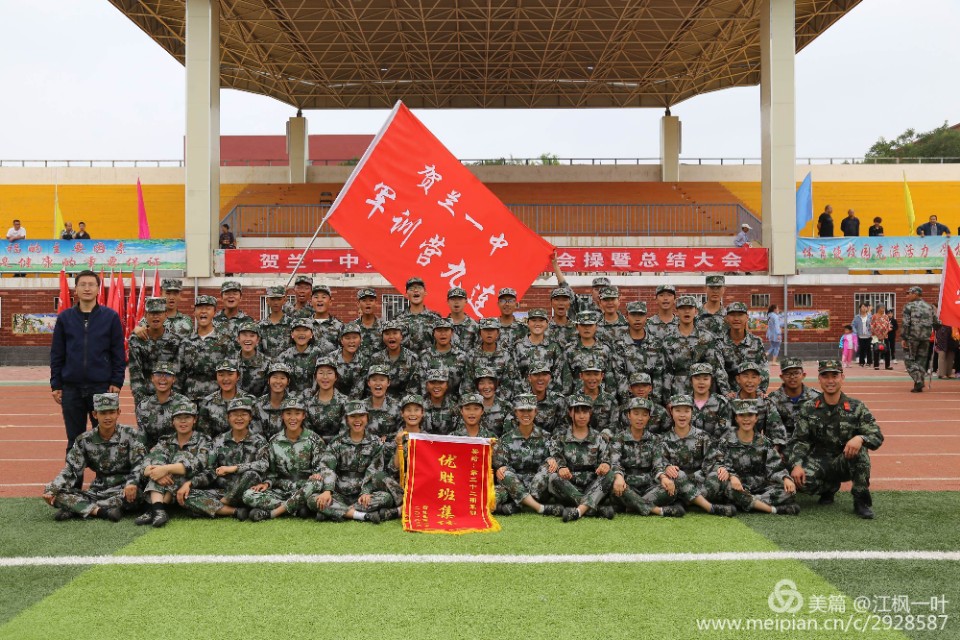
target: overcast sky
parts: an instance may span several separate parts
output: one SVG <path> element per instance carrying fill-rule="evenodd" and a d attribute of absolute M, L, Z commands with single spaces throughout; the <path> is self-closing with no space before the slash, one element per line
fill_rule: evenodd
<path fill-rule="evenodd" d="M 184 128 L 184 68 L 104 0 L 0 0 L 0 75 L 4 88 L 0 106 L 0 159 L 181 159 Z M 797 56 L 797 156 L 861 156 L 880 135 L 892 139 L 910 126 L 924 132 L 945 122 L 960 123 L 960 56 L 957 40 L 960 29 L 960 0 L 866 0 Z M 656 157 L 659 152 L 659 109 L 498 111 L 416 111 L 433 131 L 459 158 L 532 157 L 548 152 L 564 157 Z M 686 101 L 672 109 L 684 121 L 683 157 L 759 157 L 759 88 L 742 88 L 712 93 Z M 269 98 L 232 90 L 221 91 L 221 133 L 226 134 L 281 134 L 294 109 Z M 310 133 L 376 133 L 385 118 L 386 111 L 307 111 Z"/>

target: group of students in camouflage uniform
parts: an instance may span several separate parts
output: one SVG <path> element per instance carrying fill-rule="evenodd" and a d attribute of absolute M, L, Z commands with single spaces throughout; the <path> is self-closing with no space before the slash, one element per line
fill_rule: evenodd
<path fill-rule="evenodd" d="M 738 301 L 724 306 L 724 277 L 708 276 L 704 304 L 666 284 L 656 288 L 654 314 L 643 301 L 629 302 L 621 314 L 619 291 L 605 278 L 594 279 L 592 295 L 575 294 L 557 267 L 558 287 L 551 292 L 551 310 L 530 309 L 524 322 L 514 316 L 518 298 L 512 288 L 499 291 L 500 316 L 476 321 L 465 315 L 466 291 L 449 289 L 447 318 L 424 307 L 425 285 L 418 277 L 405 283 L 409 309 L 389 322 L 376 317 L 377 295 L 371 288 L 357 291 L 358 319 L 344 323 L 330 315 L 333 291 L 305 276 L 296 277 L 293 302 L 283 287 L 267 288 L 268 316 L 257 323 L 238 309 L 243 290 L 236 280 L 222 283 L 222 310 L 213 296 L 197 295 L 192 319 L 176 310 L 182 284 L 177 280 L 163 280 L 164 298 L 147 298 L 145 320 L 129 340 L 129 377 L 136 405 L 136 429 L 119 424 L 119 395 L 96 395 L 97 428 L 78 438 L 60 475 L 45 488 L 44 499 L 59 509 L 56 518 L 95 517 L 118 521 L 125 511 L 143 510 L 136 523 L 163 527 L 174 503 L 197 515 L 261 521 L 286 515 L 336 521 L 352 519 L 376 523 L 400 516 L 406 434 L 414 432 L 494 438 L 497 513 L 507 515 L 527 510 L 573 521 L 585 516 L 612 518 L 619 512 L 677 517 L 692 506 L 723 517 L 742 511 L 797 514 L 796 491 L 819 494 L 821 504 L 830 504 L 842 481 L 852 480 L 856 514 L 872 519 L 869 452 L 882 444 L 880 429 L 864 404 L 843 394 L 840 362 L 820 361 L 821 394 L 804 384 L 802 361 L 786 358 L 780 367 L 782 387 L 768 394 L 769 376 L 762 342 L 747 329 L 747 307 Z M 85 492 L 79 485 L 85 466 L 97 474 Z"/>

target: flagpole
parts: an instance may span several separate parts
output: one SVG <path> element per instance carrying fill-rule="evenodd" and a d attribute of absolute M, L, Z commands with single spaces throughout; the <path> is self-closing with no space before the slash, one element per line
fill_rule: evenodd
<path fill-rule="evenodd" d="M 307 252 L 311 249 L 324 225 L 334 210 L 335 206 L 331 206 L 330 208 L 319 224 L 313 236 L 307 246 L 301 254 L 285 286 L 289 289 L 306 256 Z"/>

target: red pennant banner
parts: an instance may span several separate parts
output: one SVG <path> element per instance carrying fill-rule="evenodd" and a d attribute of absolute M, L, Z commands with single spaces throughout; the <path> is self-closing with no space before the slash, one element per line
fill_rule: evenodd
<path fill-rule="evenodd" d="M 500 527 L 491 514 L 495 501 L 491 463 L 492 451 L 491 441 L 483 438 L 444 436 L 417 433 L 409 435 L 403 511 L 403 526 L 405 531 L 432 533 L 462 534 L 466 533 L 499 531 Z"/>
<path fill-rule="evenodd" d="M 477 318 L 498 315 L 497 299 L 500 288 L 511 287 L 521 297 L 548 263 L 553 247 L 521 222 L 399 101 L 382 129 L 364 155 L 334 204 L 328 221 L 369 263 L 399 290 L 404 292 L 407 279 L 415 276 L 424 279 L 427 291 L 425 305 L 441 313 L 446 311 L 446 292 L 453 286 L 465 288 L 468 298 L 467 312 Z"/>
<path fill-rule="evenodd" d="M 953 251 L 947 251 L 945 257 L 945 263 L 943 268 L 939 302 L 938 317 L 941 323 L 955 329 L 960 327 L 960 267 Z"/>

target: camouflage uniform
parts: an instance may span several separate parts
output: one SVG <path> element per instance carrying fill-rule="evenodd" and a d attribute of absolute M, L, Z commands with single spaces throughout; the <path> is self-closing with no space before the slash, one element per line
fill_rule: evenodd
<path fill-rule="evenodd" d="M 156 339 L 146 337 L 141 339 L 135 334 L 130 335 L 129 340 L 128 361 L 130 384 L 135 403 L 138 404 L 154 393 L 154 388 L 150 379 L 154 370 L 155 365 L 160 362 L 177 362 L 179 357 L 180 339 L 170 330 L 165 328 L 163 335 Z"/>
<path fill-rule="evenodd" d="M 647 322 L 645 326 L 645 332 L 651 335 L 657 341 L 663 342 L 667 336 L 673 333 L 679 327 L 679 317 L 675 314 L 670 322 L 663 322 L 658 315 L 653 315 Z"/>
<path fill-rule="evenodd" d="M 161 403 L 155 394 L 150 395 L 138 404 L 136 410 L 137 422 L 147 449 L 152 449 L 162 436 L 174 434 L 172 425 L 173 411 L 179 404 L 191 402 L 189 398 L 176 392 L 171 392 L 170 396 L 166 401 Z"/>
<path fill-rule="evenodd" d="M 727 310 L 722 305 L 718 313 L 713 313 L 706 310 L 705 307 L 701 307 L 695 320 L 697 326 L 716 335 L 724 335 L 727 331 L 727 326 L 725 321 Z"/>
<path fill-rule="evenodd" d="M 141 477 L 146 467 L 153 465 L 182 464 L 185 469 L 185 474 L 171 476 L 175 482 L 171 485 L 162 485 L 151 479 L 147 479 L 144 489 L 144 493 L 151 492 L 174 495 L 183 483 L 205 470 L 205 466 L 209 458 L 211 442 L 206 436 L 194 430 L 186 443 L 180 446 L 177 434 L 163 436 L 142 460 L 138 472 Z M 175 410 L 175 415 L 181 412 L 179 408 Z"/>
<path fill-rule="evenodd" d="M 563 325 L 558 324 L 552 319 L 545 334 L 546 338 L 565 347 L 577 340 L 578 336 L 575 323 L 568 318 L 568 322 Z"/>
<path fill-rule="evenodd" d="M 363 401 L 368 417 L 366 433 L 371 436 L 382 438 L 396 433 L 402 423 L 401 408 L 398 401 L 388 395 L 384 399 L 382 406 L 376 409 L 373 405 L 371 397 L 367 397 Z"/>
<path fill-rule="evenodd" d="M 260 432 L 268 439 L 284 430 L 284 425 L 282 421 L 282 400 L 280 406 L 274 408 L 270 401 L 270 394 L 268 393 L 256 399 L 254 406 L 255 410 L 254 421 L 259 424 Z M 289 389 L 283 399 L 285 400 L 290 397 Z"/>
<path fill-rule="evenodd" d="M 454 344 L 463 351 L 467 352 L 475 348 L 478 342 L 478 334 L 479 330 L 477 322 L 469 316 L 467 316 L 459 323 L 451 321 L 454 332 Z"/>
<path fill-rule="evenodd" d="M 629 334 L 629 324 L 625 316 L 618 311 L 616 320 L 612 322 L 607 321 L 601 314 L 598 324 L 597 339 L 611 345 L 615 343 L 625 334 Z"/>
<path fill-rule="evenodd" d="M 580 383 L 579 375 L 587 363 L 595 363 L 599 361 L 599 365 L 604 373 L 603 384 L 607 389 L 619 390 L 623 374 L 622 362 L 609 345 L 597 341 L 591 346 L 584 346 L 579 338 L 566 347 L 566 352 L 563 382 L 565 391 L 574 391 Z"/>
<path fill-rule="evenodd" d="M 361 344 L 358 351 L 358 355 L 362 354 L 366 358 L 383 348 L 382 337 L 382 326 L 383 322 L 380 318 L 375 318 L 373 324 L 369 327 L 363 324 L 359 317 L 353 321 L 359 327 L 361 336 Z"/>
<path fill-rule="evenodd" d="M 507 467 L 504 479 L 497 482 L 495 489 L 497 506 L 503 504 L 510 500 L 517 506 L 529 495 L 539 502 L 546 502 L 549 497 L 549 475 L 545 461 L 550 457 L 550 437 L 535 425 L 530 435 L 524 438 L 517 430 L 505 432 L 502 438 L 497 441 L 494 446 L 492 467 L 495 472 L 502 467 Z"/>
<path fill-rule="evenodd" d="M 259 352 L 255 352 L 253 356 L 245 359 L 242 354 L 238 355 L 237 360 L 240 376 L 238 383 L 238 387 L 251 396 L 258 397 L 268 392 L 268 379 L 267 370 L 271 364 L 269 359 L 263 354 Z"/>
<path fill-rule="evenodd" d="M 243 495 L 243 503 L 250 507 L 267 510 L 272 510 L 284 504 L 288 513 L 297 514 L 302 507 L 306 506 L 305 489 L 310 487 L 309 477 L 322 471 L 322 457 L 326 448 L 321 436 L 305 428 L 295 441 L 289 439 L 284 429 L 272 437 L 265 448 L 261 449 L 258 461 L 266 461 L 266 471 L 262 474 L 263 480 L 269 484 L 269 488 L 261 492 L 245 491 Z"/>
<path fill-rule="evenodd" d="M 646 430 L 640 440 L 635 439 L 629 427 L 616 435 L 611 442 L 611 474 L 615 480 L 617 475 L 621 475 L 628 486 L 621 495 L 617 496 L 611 491 L 608 500 L 616 506 L 647 516 L 655 505 L 644 497 L 656 487 L 653 466 L 658 437 Z"/>
<path fill-rule="evenodd" d="M 796 398 L 788 397 L 783 385 L 766 397 L 777 410 L 783 423 L 787 436 L 788 441 L 794 435 L 797 415 L 801 406 L 808 401 L 815 400 L 820 396 L 820 392 L 803 384 L 801 394 Z M 792 359 L 785 358 L 782 362 L 781 371 L 785 370 Z"/>
<path fill-rule="evenodd" d="M 747 331 L 742 341 L 738 343 L 734 342 L 728 333 L 724 333 L 721 347 L 724 360 L 724 366 L 732 391 L 739 391 L 739 386 L 736 382 L 736 376 L 740 365 L 745 362 L 755 364 L 761 376 L 761 381 L 757 391 L 761 393 L 766 393 L 770 380 L 765 349 L 761 339 Z"/>
<path fill-rule="evenodd" d="M 936 313 L 933 307 L 921 299 L 917 299 L 907 303 L 903 309 L 900 327 L 901 340 L 905 342 L 904 359 L 906 370 L 914 382 L 916 388 L 922 389 L 926 372 L 927 360 L 930 349 L 930 337 L 936 321 Z M 909 292 L 919 295 L 923 292 L 917 287 L 912 287 Z"/>
<path fill-rule="evenodd" d="M 537 400 L 537 412 L 534 419 L 535 426 L 549 438 L 555 433 L 566 427 L 567 410 L 566 405 L 566 399 L 562 394 L 548 389 L 543 400 Z M 516 428 L 514 415 L 506 416 L 503 423 L 502 432 L 504 437 Z"/>
<path fill-rule="evenodd" d="M 571 300 L 571 304 L 569 312 L 575 318 L 579 313 L 584 312 L 600 313 L 600 309 L 590 294 L 577 294 L 567 282 L 562 282 L 558 284 L 558 289 L 565 289 Z M 603 277 L 593 279 L 594 284 L 592 287 L 609 286 L 610 282 L 609 278 Z"/>
<path fill-rule="evenodd" d="M 331 316 L 324 319 L 313 318 L 314 326 L 314 336 L 318 339 L 336 346 L 340 344 L 339 340 L 344 323 L 335 317 Z"/>
<path fill-rule="evenodd" d="M 694 327 L 689 336 L 682 336 L 676 327 L 662 340 L 662 350 L 664 358 L 664 387 L 662 401 L 665 405 L 670 395 L 690 393 L 689 375 L 690 366 L 697 362 L 710 364 L 715 372 L 714 383 L 720 393 L 725 395 L 730 389 L 727 375 L 723 367 L 723 357 L 718 347 L 719 339 L 713 334 Z"/>
<path fill-rule="evenodd" d="M 434 347 L 430 347 L 420 355 L 417 371 L 417 375 L 421 388 L 418 392 L 427 395 L 426 385 L 429 371 L 441 369 L 447 373 L 448 395 L 458 397 L 461 392 L 463 369 L 463 364 L 466 358 L 465 352 L 457 347 L 453 347 L 445 353 L 438 352 Z"/>
<path fill-rule="evenodd" d="M 519 342 L 528 336 L 529 332 L 528 327 L 521 321 L 514 319 L 511 323 L 504 325 L 501 321 L 500 328 L 500 333 L 498 339 L 498 347 L 507 350 L 512 349 Z"/>
<path fill-rule="evenodd" d="M 549 371 L 551 375 L 551 386 L 561 392 L 565 363 L 565 350 L 563 345 L 545 338 L 541 344 L 533 344 L 528 336 L 516 343 L 513 349 L 518 379 L 526 380 L 529 375 L 532 363 L 544 364 L 549 367 Z"/>
<path fill-rule="evenodd" d="M 498 347 L 494 352 L 484 352 L 479 347 L 466 355 L 464 373 L 460 390 L 461 394 L 476 392 L 477 371 L 483 368 L 492 370 L 498 383 L 498 392 L 505 397 L 511 396 L 514 392 L 514 385 L 518 379 L 517 369 L 512 352 Z"/>
<path fill-rule="evenodd" d="M 181 342 L 178 359 L 181 369 L 177 381 L 180 386 L 178 391 L 197 402 L 207 395 L 217 390 L 216 377 L 216 366 L 226 358 L 236 357 L 238 350 L 236 341 L 228 335 L 215 330 L 208 337 L 201 337 L 195 333 Z"/>
<path fill-rule="evenodd" d="M 243 506 L 243 494 L 251 487 L 259 483 L 267 468 L 267 458 L 264 452 L 267 446 L 267 441 L 261 434 L 249 432 L 245 438 L 239 442 L 235 441 L 232 431 L 218 435 L 212 443 L 208 460 L 202 473 L 195 475 L 192 481 L 190 495 L 184 500 L 184 507 L 195 513 L 212 517 L 225 505 L 235 507 Z M 225 476 L 217 476 L 216 469 L 222 466 L 235 466 L 239 467 L 236 472 Z"/>
<path fill-rule="evenodd" d="M 497 393 L 492 404 L 488 406 L 484 403 L 484 413 L 481 422 L 481 426 L 485 428 L 494 435 L 488 437 L 498 437 L 503 433 L 505 420 L 514 413 L 512 404 L 498 395 Z M 462 419 L 458 412 L 454 422 L 456 426 L 454 433 L 462 427 Z"/>
<path fill-rule="evenodd" d="M 659 437 L 654 456 L 654 466 L 656 486 L 644 496 L 647 501 L 660 506 L 671 504 L 678 500 L 687 505 L 704 492 L 703 487 L 709 473 L 715 469 L 717 453 L 709 435 L 692 426 L 687 435 L 681 438 L 674 429 Z M 674 496 L 670 496 L 659 482 L 661 476 L 669 466 L 677 466 L 681 474 L 674 480 L 676 488 Z"/>
<path fill-rule="evenodd" d="M 235 341 L 237 337 L 241 326 L 248 323 L 256 323 L 248 314 L 239 309 L 234 316 L 228 318 L 223 309 L 213 316 L 213 323 L 218 332 L 229 334 Z"/>
<path fill-rule="evenodd" d="M 267 316 L 257 324 L 261 337 L 258 349 L 271 360 L 277 359 L 290 345 L 291 320 L 288 316 L 284 315 L 282 319 L 274 324 Z"/>
<path fill-rule="evenodd" d="M 360 511 L 374 512 L 382 508 L 394 506 L 394 500 L 389 492 L 377 487 L 376 480 L 384 474 L 384 455 L 383 446 L 377 437 L 367 434 L 358 442 L 354 442 L 349 433 L 345 433 L 334 440 L 323 454 L 321 461 L 323 480 L 308 482 L 306 505 L 313 511 L 317 511 L 316 497 L 325 491 L 331 491 L 334 500 L 327 507 L 319 512 L 323 518 L 341 522 L 350 508 Z M 358 502 L 360 495 L 371 495 L 370 507 L 361 507 Z"/>
<path fill-rule="evenodd" d="M 136 503 L 127 503 L 123 496 L 125 486 L 138 484 L 140 463 L 146 452 L 139 433 L 134 428 L 118 424 L 112 438 L 104 440 L 97 429 L 83 433 L 76 440 L 67 455 L 65 466 L 54 480 L 44 488 L 44 492 L 55 496 L 54 507 L 86 517 L 97 507 L 103 509 L 130 508 Z M 77 481 L 82 480 L 85 467 L 95 471 L 96 476 L 86 492 L 76 488 Z"/>
<path fill-rule="evenodd" d="M 204 397 L 198 404 L 198 418 L 195 429 L 212 439 L 223 433 L 228 433 L 232 430 L 227 418 L 227 408 L 234 399 L 241 399 L 252 407 L 256 402 L 256 397 L 249 394 L 238 388 L 234 397 L 230 399 L 224 399 L 220 389 Z M 253 419 L 250 425 L 250 431 L 255 432 L 260 431 L 257 412 L 255 410 L 252 414 Z"/>
<path fill-rule="evenodd" d="M 167 317 L 164 322 L 164 327 L 180 339 L 188 338 L 194 331 L 194 320 L 192 317 L 177 311 L 174 314 Z"/>
<path fill-rule="evenodd" d="M 433 340 L 432 336 L 434 324 L 442 317 L 432 310 L 426 309 L 417 315 L 405 310 L 394 319 L 401 324 L 403 336 L 403 346 L 415 353 L 419 353 L 432 344 Z"/>
<path fill-rule="evenodd" d="M 278 359 L 288 365 L 291 371 L 288 391 L 289 395 L 300 395 L 311 390 L 315 383 L 315 365 L 318 358 L 327 354 L 312 344 L 303 351 L 299 351 L 296 346 L 292 346 L 282 353 Z"/>
<path fill-rule="evenodd" d="M 316 394 L 308 395 L 303 398 L 307 413 L 305 427 L 321 436 L 325 443 L 329 444 L 343 432 L 344 424 L 345 408 L 349 398 L 335 389 L 333 398 L 326 402 L 321 401 Z"/>
<path fill-rule="evenodd" d="M 595 471 L 602 463 L 611 464 L 611 452 L 608 442 L 597 431 L 590 429 L 586 437 L 581 440 L 574 437 L 572 429 L 568 427 L 553 436 L 549 446 L 549 456 L 556 460 L 559 468 L 568 468 L 573 476 L 570 480 L 564 480 L 556 473 L 548 474 L 549 493 L 560 503 L 571 507 L 585 505 L 591 509 L 596 509 L 609 493 L 615 476 L 611 472 L 599 477 Z"/>
<path fill-rule="evenodd" d="M 408 348 L 401 346 L 400 352 L 396 358 L 391 358 L 385 349 L 377 352 L 370 357 L 368 362 L 369 366 L 381 365 L 389 370 L 388 378 L 390 379 L 388 393 L 393 399 L 398 400 L 405 395 L 422 392 L 419 380 L 419 362 L 416 354 Z"/>
<path fill-rule="evenodd" d="M 655 436 L 661 435 L 673 429 L 673 423 L 672 418 L 665 408 L 653 400 L 651 395 L 649 399 L 651 403 L 650 418 L 645 428 L 645 432 Z M 621 407 L 619 433 L 629 430 L 629 422 L 627 416 L 626 410 Z M 696 419 L 696 415 L 694 415 L 694 420 Z"/>
<path fill-rule="evenodd" d="M 736 429 L 731 429 L 718 443 L 717 466 L 726 468 L 730 475 L 738 477 L 744 487 L 742 492 L 732 489 L 729 480 L 721 482 L 714 471 L 707 477 L 705 496 L 710 502 L 733 503 L 740 511 L 749 511 L 755 499 L 772 506 L 779 506 L 793 503 L 794 497 L 784 489 L 783 482 L 788 473 L 779 454 L 775 450 L 771 441 L 759 433 L 755 433 L 750 443 L 742 442 L 737 435 Z"/>
<path fill-rule="evenodd" d="M 627 331 L 620 335 L 613 344 L 614 351 L 619 354 L 623 365 L 623 378 L 621 387 L 618 391 L 624 400 L 629 399 L 629 393 L 628 382 L 631 376 L 638 373 L 645 373 L 649 374 L 653 388 L 650 398 L 661 399 L 663 394 L 664 358 L 660 342 L 654 339 L 649 332 L 645 332 L 645 337 L 640 340 L 634 340 Z"/>
<path fill-rule="evenodd" d="M 282 308 L 283 313 L 291 320 L 300 319 L 312 319 L 314 315 L 314 310 L 311 303 L 309 301 L 305 303 L 303 307 L 297 308 L 297 307 L 295 302 L 287 301 Z"/>
<path fill-rule="evenodd" d="M 701 408 L 694 404 L 691 425 L 704 432 L 715 441 L 724 437 L 731 430 L 732 420 L 732 413 L 730 401 L 724 396 L 711 393 L 705 404 Z"/>
<path fill-rule="evenodd" d="M 424 407 L 424 418 L 421 425 L 421 429 L 427 433 L 443 435 L 448 435 L 456 428 L 456 424 L 459 418 L 459 411 L 458 402 L 448 393 L 444 398 L 440 406 L 435 406 L 431 398 L 427 397 Z"/>
<path fill-rule="evenodd" d="M 608 438 L 614 432 L 618 430 L 619 414 L 619 403 L 615 395 L 608 392 L 602 385 L 596 398 L 591 398 L 593 411 L 590 423 L 590 428 L 599 432 Z M 587 394 L 582 388 L 578 388 L 578 393 Z"/>
<path fill-rule="evenodd" d="M 774 403 L 768 398 L 759 396 L 755 400 L 758 406 L 758 417 L 755 429 L 756 432 L 765 436 L 777 447 L 782 448 L 787 445 L 787 433 L 780 415 Z"/>

